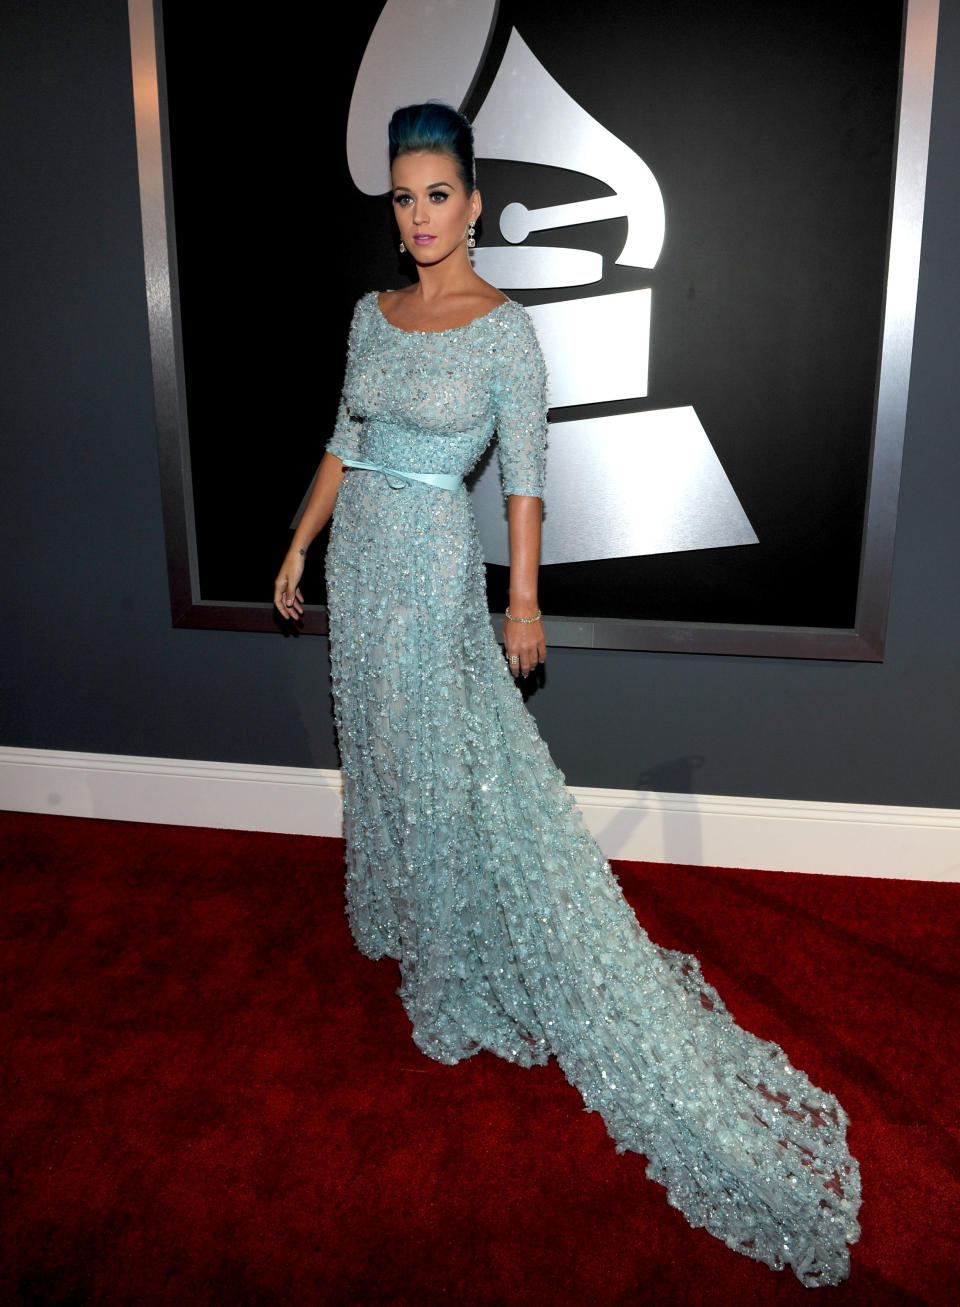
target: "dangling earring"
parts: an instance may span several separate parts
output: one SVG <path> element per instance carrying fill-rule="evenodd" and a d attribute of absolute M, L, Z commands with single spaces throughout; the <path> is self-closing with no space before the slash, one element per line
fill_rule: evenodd
<path fill-rule="evenodd" d="M 399 247 L 399 253 L 402 255 L 406 253 L 406 248 L 404 242 L 401 240 Z"/>
<path fill-rule="evenodd" d="M 475 236 L 475 221 L 471 220 L 469 224 L 468 231 L 467 247 L 471 249 L 475 248 L 476 243 Z"/>

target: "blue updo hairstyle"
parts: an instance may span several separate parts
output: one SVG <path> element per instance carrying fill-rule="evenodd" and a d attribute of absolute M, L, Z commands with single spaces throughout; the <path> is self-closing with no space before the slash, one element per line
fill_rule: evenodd
<path fill-rule="evenodd" d="M 446 154 L 454 159 L 461 179 L 469 193 L 476 189 L 472 126 L 466 118 L 450 106 L 437 100 L 399 108 L 393 113 L 389 126 L 389 160 L 391 167 L 396 157 L 421 152 Z"/>

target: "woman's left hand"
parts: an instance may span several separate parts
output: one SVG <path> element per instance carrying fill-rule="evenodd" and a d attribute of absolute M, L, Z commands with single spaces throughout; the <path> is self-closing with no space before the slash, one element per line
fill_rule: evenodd
<path fill-rule="evenodd" d="M 538 620 L 531 622 L 519 622 L 504 618 L 503 637 L 510 671 L 515 677 L 528 675 L 541 663 L 545 661 L 546 648 L 542 622 Z"/>

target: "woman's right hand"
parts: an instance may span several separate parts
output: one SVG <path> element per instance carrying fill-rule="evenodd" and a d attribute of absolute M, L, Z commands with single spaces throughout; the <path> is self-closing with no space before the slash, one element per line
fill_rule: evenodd
<path fill-rule="evenodd" d="M 302 619 L 304 599 L 298 586 L 304 570 L 304 555 L 298 551 L 290 550 L 275 580 L 274 597 L 274 605 L 283 618 L 298 620 Z"/>
<path fill-rule="evenodd" d="M 304 569 L 306 550 L 330 520 L 344 472 L 342 460 L 337 456 L 327 451 L 321 461 L 307 504 L 295 533 L 294 539 L 275 581 L 274 606 L 286 620 L 301 620 L 303 615 L 304 601 L 299 585 Z"/>

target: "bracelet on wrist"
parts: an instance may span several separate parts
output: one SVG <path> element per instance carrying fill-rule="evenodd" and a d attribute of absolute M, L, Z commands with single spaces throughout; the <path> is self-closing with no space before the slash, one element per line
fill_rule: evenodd
<path fill-rule="evenodd" d="M 505 612 L 506 619 L 512 622 L 520 624 L 532 624 L 542 619 L 542 610 L 539 609 L 535 616 L 524 618 L 513 616 L 510 612 L 508 605 Z"/>

